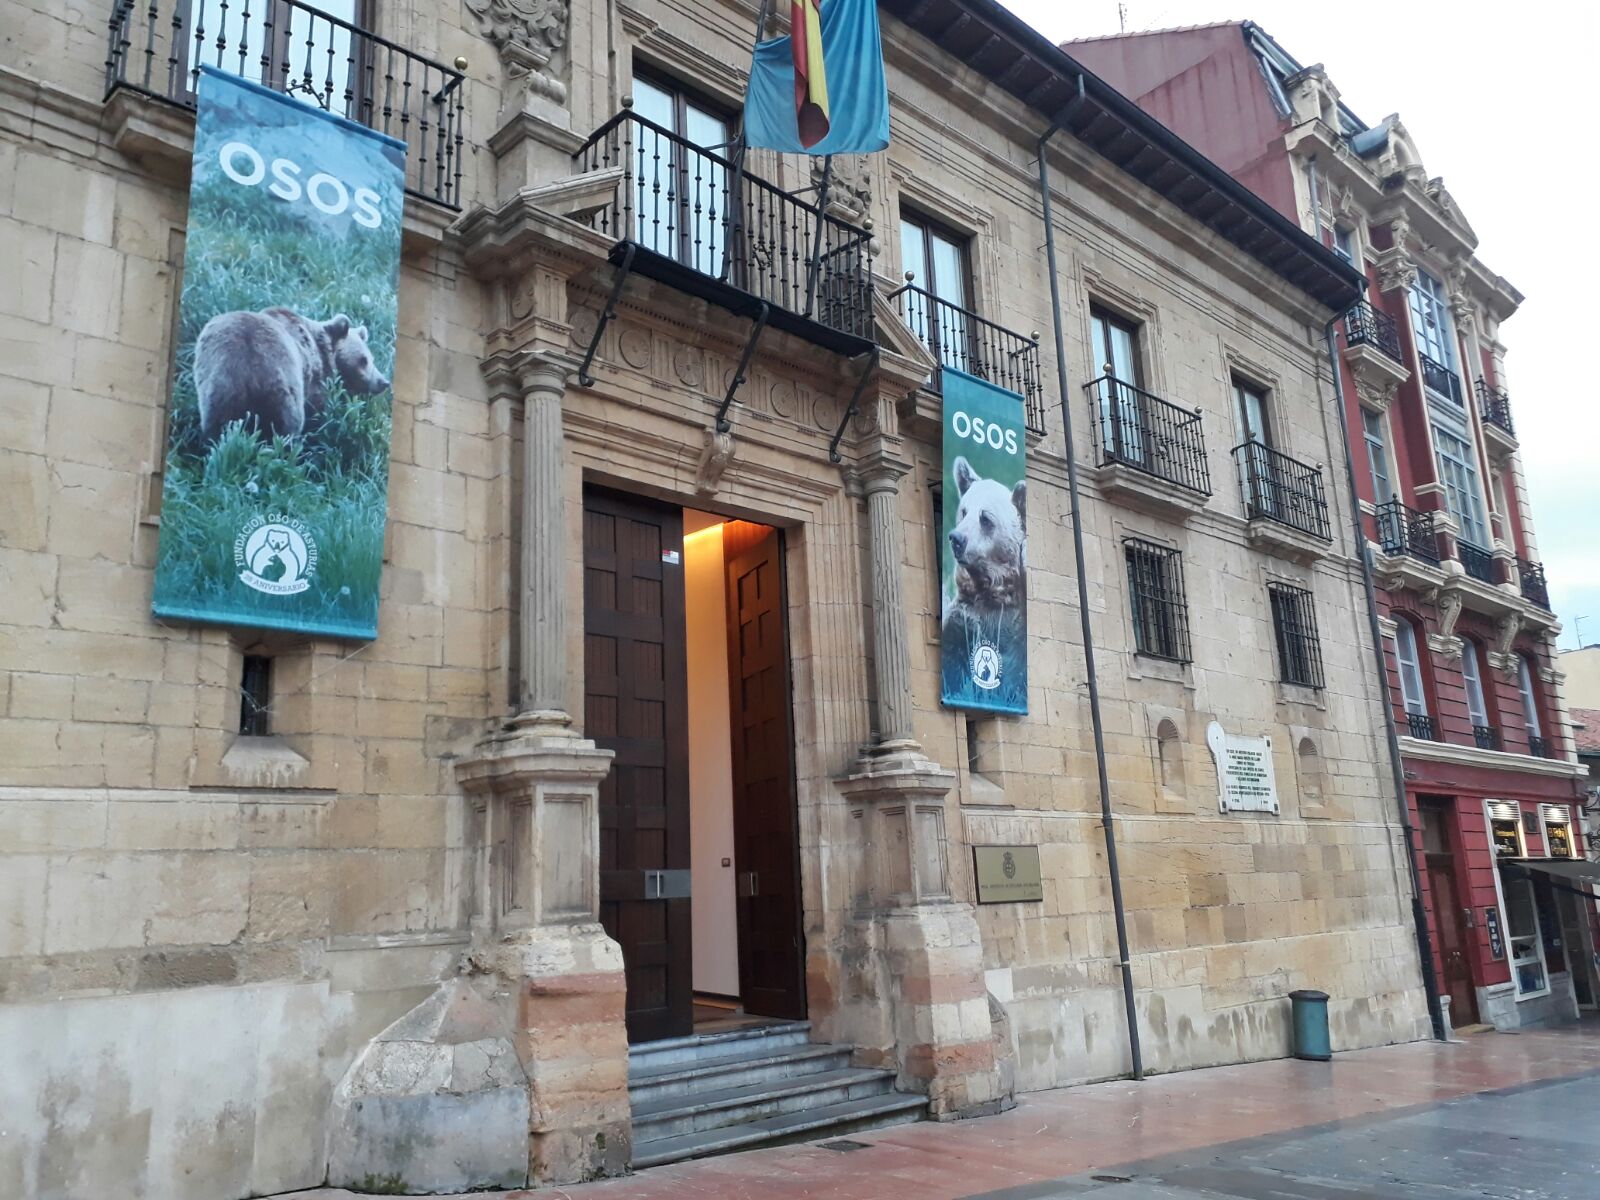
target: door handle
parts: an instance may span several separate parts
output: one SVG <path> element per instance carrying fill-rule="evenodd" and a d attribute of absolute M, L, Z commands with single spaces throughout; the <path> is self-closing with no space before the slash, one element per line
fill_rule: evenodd
<path fill-rule="evenodd" d="M 672 870 L 645 869 L 644 878 L 643 898 L 647 900 L 687 898 L 691 896 L 691 871 L 686 869 Z"/>
<path fill-rule="evenodd" d="M 749 898 L 759 895 L 759 877 L 756 871 L 741 873 L 739 891 L 741 896 Z"/>

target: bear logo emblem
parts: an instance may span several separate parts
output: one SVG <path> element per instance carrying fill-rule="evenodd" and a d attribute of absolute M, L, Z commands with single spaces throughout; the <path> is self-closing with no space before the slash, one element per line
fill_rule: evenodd
<path fill-rule="evenodd" d="M 976 646 L 971 656 L 970 671 L 973 683 L 981 689 L 992 690 L 1000 686 L 1002 669 L 1000 652 L 995 645 L 985 642 Z"/>
<path fill-rule="evenodd" d="M 241 582 L 255 590 L 270 595 L 295 595 L 307 590 L 316 567 L 317 555 L 315 542 L 302 522 L 275 513 L 265 517 L 255 517 L 241 530 L 234 547 L 235 560 Z"/>

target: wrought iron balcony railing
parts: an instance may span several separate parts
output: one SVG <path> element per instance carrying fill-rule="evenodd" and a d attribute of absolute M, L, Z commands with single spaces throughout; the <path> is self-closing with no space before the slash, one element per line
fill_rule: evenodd
<path fill-rule="evenodd" d="M 978 377 L 1024 396 L 1026 428 L 1037 435 L 1044 432 L 1044 401 L 1038 340 L 1001 326 L 908 282 L 890 295 L 903 320 L 940 364 L 931 382 L 934 389 L 942 393 L 942 367 L 949 367 Z"/>
<path fill-rule="evenodd" d="M 1549 758 L 1553 757 L 1552 746 L 1547 739 L 1539 735 L 1530 733 L 1527 737 L 1528 752 L 1532 757 Z"/>
<path fill-rule="evenodd" d="M 465 128 L 463 73 L 297 0 L 114 0 L 109 25 L 105 94 L 127 89 L 193 108 L 201 65 L 211 64 L 406 142 L 406 186 L 409 193 L 454 209 L 460 208 Z"/>
<path fill-rule="evenodd" d="M 1419 352 L 1424 383 L 1428 390 L 1449 400 L 1459 406 L 1464 406 L 1463 390 L 1459 376 L 1446 366 Z"/>
<path fill-rule="evenodd" d="M 1545 570 L 1542 564 L 1519 558 L 1518 567 L 1521 595 L 1530 602 L 1547 611 L 1552 611 L 1549 596 Z"/>
<path fill-rule="evenodd" d="M 1500 730 L 1496 727 L 1485 725 L 1473 725 L 1474 741 L 1477 748 L 1485 750 L 1498 751 L 1502 749 L 1502 740 Z"/>
<path fill-rule="evenodd" d="M 1481 378 L 1474 382 L 1480 413 L 1485 422 L 1498 427 L 1510 436 L 1515 437 L 1515 431 L 1510 409 L 1509 397 L 1505 389 L 1490 386 Z"/>
<path fill-rule="evenodd" d="M 613 198 L 594 215 L 594 226 L 620 243 L 630 243 L 695 274 L 727 284 L 770 306 L 859 340 L 874 337 L 868 233 L 823 213 L 816 206 L 761 179 L 727 157 L 697 145 L 628 110 L 603 124 L 574 155 L 580 172 L 620 168 L 623 176 Z"/>
<path fill-rule="evenodd" d="M 1370 345 L 1397 363 L 1404 362 L 1397 322 L 1393 317 L 1363 301 L 1350 310 L 1344 319 L 1346 346 Z"/>
<path fill-rule="evenodd" d="M 1438 741 L 1438 730 L 1434 719 L 1427 714 L 1407 713 L 1407 723 L 1409 736 L 1423 740 Z"/>
<path fill-rule="evenodd" d="M 1494 557 L 1490 552 L 1466 542 L 1457 541 L 1457 556 L 1466 574 L 1472 578 L 1488 584 L 1496 584 L 1500 583 L 1499 574 Z"/>
<path fill-rule="evenodd" d="M 1090 401 L 1097 464 L 1120 463 L 1178 485 L 1204 497 L 1211 492 L 1201 415 L 1197 410 L 1186 410 L 1107 374 L 1084 385 Z"/>
<path fill-rule="evenodd" d="M 1251 441 L 1236 447 L 1233 452 L 1238 465 L 1245 508 L 1247 517 L 1268 519 L 1326 541 L 1331 541 L 1331 529 L 1321 470 L 1293 459 L 1259 442 Z"/>
<path fill-rule="evenodd" d="M 1433 513 L 1411 508 L 1397 498 L 1377 507 L 1376 522 L 1379 541 L 1384 553 L 1391 556 L 1410 555 L 1436 567 L 1440 561 Z"/>

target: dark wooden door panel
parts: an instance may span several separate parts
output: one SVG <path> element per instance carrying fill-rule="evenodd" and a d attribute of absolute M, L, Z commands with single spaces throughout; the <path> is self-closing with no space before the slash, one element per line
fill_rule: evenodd
<path fill-rule="evenodd" d="M 585 492 L 584 531 L 585 657 L 585 733 L 616 756 L 599 797 L 601 920 L 623 949 L 627 988 L 627 1027 L 632 1042 L 686 1034 L 692 1029 L 692 998 L 690 900 L 649 898 L 648 872 L 688 870 L 690 863 L 685 648 L 681 510 L 599 490 Z"/>
<path fill-rule="evenodd" d="M 747 1013 L 801 1019 L 805 1008 L 790 682 L 780 541 L 776 529 L 735 520 L 724 528 L 729 620 L 729 657 L 741 999 Z"/>

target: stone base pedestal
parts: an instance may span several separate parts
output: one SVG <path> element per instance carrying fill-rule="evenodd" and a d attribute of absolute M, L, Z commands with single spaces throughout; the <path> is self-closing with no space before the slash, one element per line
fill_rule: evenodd
<path fill-rule="evenodd" d="M 982 962 L 981 938 L 972 906 L 952 900 L 945 823 L 945 802 L 956 778 L 910 745 L 887 747 L 860 760 L 857 771 L 837 784 L 847 803 L 860 808 L 871 852 L 864 858 L 881 946 L 886 956 L 891 1025 L 900 1086 L 928 1093 L 932 1115 L 941 1119 L 984 1114 L 1010 1107 L 1013 1099 L 1003 1086 Z"/>

